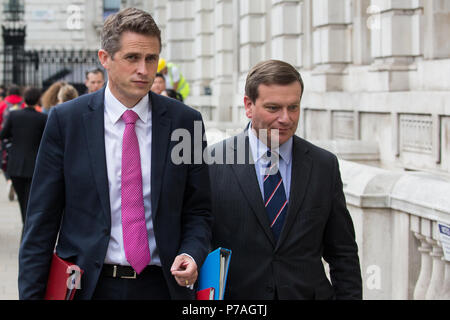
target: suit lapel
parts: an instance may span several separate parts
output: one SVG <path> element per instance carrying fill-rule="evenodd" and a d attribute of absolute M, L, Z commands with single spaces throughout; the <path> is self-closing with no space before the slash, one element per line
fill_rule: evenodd
<path fill-rule="evenodd" d="M 308 150 L 300 138 L 294 135 L 293 148 L 292 167 L 290 192 L 288 209 L 284 225 L 277 245 L 277 249 L 287 236 L 297 216 L 306 193 L 312 167 L 312 159 L 308 154 Z"/>
<path fill-rule="evenodd" d="M 238 182 L 244 195 L 257 218 L 262 228 L 274 247 L 275 247 L 275 240 L 271 229 L 270 228 L 270 223 L 264 205 L 263 200 L 256 175 L 253 159 L 249 144 L 248 133 L 245 131 L 234 138 L 234 146 L 227 146 L 227 153 L 232 152 L 236 154 L 242 151 L 237 148 L 238 144 L 238 141 L 245 141 L 245 164 L 239 164 L 235 160 L 231 166 L 236 176 Z"/>
<path fill-rule="evenodd" d="M 170 118 L 166 115 L 167 107 L 164 102 L 159 99 L 157 95 L 150 93 L 150 100 L 152 104 L 152 140 L 151 147 L 152 151 L 151 158 L 151 196 L 152 216 L 154 220 L 157 213 L 158 206 L 162 185 L 163 176 L 168 152 L 168 146 L 170 139 L 170 132 L 171 122 Z"/>
<path fill-rule="evenodd" d="M 109 195 L 108 180 L 106 164 L 106 158 L 104 132 L 104 94 L 105 90 L 103 89 L 94 94 L 89 103 L 89 112 L 83 114 L 83 120 L 85 128 L 87 141 L 88 151 L 96 185 L 100 200 L 107 223 L 110 227 L 110 210 Z"/>

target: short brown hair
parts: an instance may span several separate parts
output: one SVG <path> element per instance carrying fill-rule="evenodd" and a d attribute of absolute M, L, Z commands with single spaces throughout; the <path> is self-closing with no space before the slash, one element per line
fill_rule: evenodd
<path fill-rule="evenodd" d="M 123 33 L 128 31 L 150 36 L 154 36 L 158 38 L 161 51 L 161 32 L 151 15 L 145 11 L 134 8 L 125 8 L 118 12 L 109 16 L 104 23 L 101 35 L 101 45 L 104 50 L 108 52 L 112 58 L 116 52 L 120 50 L 120 38 Z"/>
<path fill-rule="evenodd" d="M 97 67 L 97 68 L 89 70 L 85 72 L 85 76 L 86 80 L 88 80 L 89 74 L 101 74 L 104 81 L 104 74 L 103 70 Z"/>
<path fill-rule="evenodd" d="M 253 103 L 255 102 L 259 95 L 258 90 L 260 84 L 269 85 L 277 84 L 280 85 L 287 85 L 298 81 L 301 86 L 301 96 L 303 95 L 304 87 L 303 81 L 299 72 L 291 65 L 285 62 L 278 60 L 269 60 L 260 62 L 253 67 L 249 72 L 246 79 L 245 91 L 245 95 L 249 97 Z"/>

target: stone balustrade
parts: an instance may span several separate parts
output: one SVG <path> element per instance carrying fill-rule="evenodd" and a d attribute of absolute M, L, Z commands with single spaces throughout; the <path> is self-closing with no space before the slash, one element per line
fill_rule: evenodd
<path fill-rule="evenodd" d="M 450 181 L 439 176 L 421 172 L 390 171 L 340 159 L 341 172 L 348 208 L 353 218 L 360 255 L 365 299 L 402 299 L 429 300 L 450 299 L 450 261 L 445 260 L 439 234 L 438 223 L 450 224 Z"/>

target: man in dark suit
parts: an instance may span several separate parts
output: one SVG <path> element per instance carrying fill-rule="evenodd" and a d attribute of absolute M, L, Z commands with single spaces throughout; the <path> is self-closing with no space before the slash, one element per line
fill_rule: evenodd
<path fill-rule="evenodd" d="M 85 271 L 74 299 L 193 299 L 195 293 L 188 287 L 196 281 L 199 269 L 207 255 L 211 236 L 210 191 L 208 168 L 204 163 L 196 164 L 185 163 L 176 165 L 171 159 L 171 151 L 177 142 L 171 140 L 171 131 L 181 128 L 193 134 L 195 120 L 202 124 L 201 114 L 175 100 L 149 93 L 155 75 L 161 48 L 160 30 L 148 13 L 135 9 L 125 9 L 106 19 L 102 33 L 102 48 L 99 52 L 99 60 L 108 73 L 108 82 L 104 89 L 81 97 L 53 108 L 49 116 L 39 152 L 31 191 L 23 242 L 19 253 L 19 295 L 21 299 L 43 299 L 54 246 L 59 257 L 74 263 Z"/>
<path fill-rule="evenodd" d="M 24 96 L 26 107 L 22 109 L 15 110 L 10 112 L 0 133 L 0 140 L 7 139 L 12 142 L 11 146 L 8 151 L 9 155 L 7 166 L 7 173 L 11 178 L 13 186 L 17 194 L 22 217 L 22 221 L 24 224 L 28 198 L 38 150 L 47 119 L 47 115 L 37 112 L 35 107 L 39 101 L 41 93 L 39 89 L 35 88 L 30 88 L 25 91 Z"/>
<path fill-rule="evenodd" d="M 300 102 L 304 87 L 301 77 L 294 67 L 282 61 L 270 60 L 255 65 L 247 76 L 244 101 L 246 116 L 252 120 L 249 126 L 243 133 L 210 147 L 210 172 L 214 221 L 212 246 L 232 249 L 232 256 L 224 299 L 362 299 L 361 275 L 353 224 L 346 206 L 337 158 L 332 154 L 300 138 L 295 135 L 300 113 Z M 327 278 L 322 259 L 329 263 L 331 282 Z"/>

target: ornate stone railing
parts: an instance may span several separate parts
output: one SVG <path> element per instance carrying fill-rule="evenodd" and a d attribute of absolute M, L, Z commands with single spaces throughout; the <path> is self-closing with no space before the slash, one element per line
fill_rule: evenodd
<path fill-rule="evenodd" d="M 394 172 L 343 160 L 340 160 L 341 171 L 348 207 L 354 222 L 360 257 L 365 299 L 404 299 L 427 300 L 450 299 L 450 261 L 445 260 L 439 234 L 438 223 L 450 224 L 450 181 L 438 176 L 420 172 Z"/>

